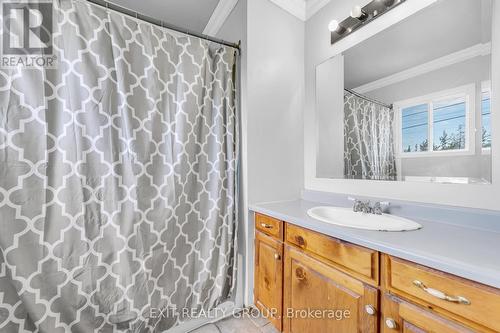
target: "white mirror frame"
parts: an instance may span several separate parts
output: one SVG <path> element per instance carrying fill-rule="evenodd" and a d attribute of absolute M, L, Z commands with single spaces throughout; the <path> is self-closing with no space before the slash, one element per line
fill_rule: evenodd
<path fill-rule="evenodd" d="M 306 190 L 340 193 L 355 195 L 445 205 L 485 209 L 500 211 L 500 77 L 500 0 L 492 0 L 493 4 L 492 37 L 492 111 L 492 166 L 492 185 L 468 184 L 447 184 L 359 180 L 316 178 L 317 144 L 317 125 L 316 110 L 306 115 L 304 130 L 304 184 Z M 341 53 L 357 44 L 433 4 L 439 0 L 419 0 L 417 1 L 408 1 L 337 43 L 331 46 L 328 59 L 322 59 L 325 61 Z"/>

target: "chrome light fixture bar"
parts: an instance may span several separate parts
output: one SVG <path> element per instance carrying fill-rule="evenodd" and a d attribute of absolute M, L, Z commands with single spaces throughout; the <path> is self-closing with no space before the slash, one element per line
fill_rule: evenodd
<path fill-rule="evenodd" d="M 351 16 L 339 23 L 337 20 L 332 20 L 329 25 L 329 29 L 331 32 L 331 45 L 346 37 L 355 31 L 366 25 L 382 15 L 395 8 L 405 2 L 407 0 L 374 0 L 364 7 L 356 6 L 351 10 Z"/>

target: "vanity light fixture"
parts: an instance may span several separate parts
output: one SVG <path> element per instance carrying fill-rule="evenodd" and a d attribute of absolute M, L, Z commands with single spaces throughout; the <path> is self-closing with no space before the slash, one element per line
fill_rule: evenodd
<path fill-rule="evenodd" d="M 329 27 L 331 34 L 331 45 L 346 37 L 360 28 L 389 11 L 404 3 L 407 0 L 372 0 L 370 3 L 363 7 L 359 6 L 359 5 L 352 8 L 351 15 L 341 22 L 334 20 L 330 22 Z"/>

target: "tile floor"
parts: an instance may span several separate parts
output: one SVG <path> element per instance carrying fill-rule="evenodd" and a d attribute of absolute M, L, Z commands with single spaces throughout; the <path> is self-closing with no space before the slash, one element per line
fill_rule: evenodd
<path fill-rule="evenodd" d="M 238 318 L 230 317 L 215 323 L 206 325 L 198 329 L 190 332 L 193 333 L 279 333 L 270 322 L 266 319 L 261 317 L 250 316 L 242 316 L 242 318 Z"/>

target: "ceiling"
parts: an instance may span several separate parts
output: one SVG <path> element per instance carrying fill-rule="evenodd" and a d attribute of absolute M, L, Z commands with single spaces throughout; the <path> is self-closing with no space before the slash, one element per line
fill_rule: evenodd
<path fill-rule="evenodd" d="M 344 52 L 345 60 L 345 87 L 352 89 L 362 85 L 388 76 L 477 44 L 491 41 L 491 0 L 442 0 L 433 5 Z"/>
<path fill-rule="evenodd" d="M 198 33 L 202 33 L 220 0 L 107 0 L 110 2 L 120 6 L 153 18 L 164 21 L 172 25 L 190 30 Z"/>

